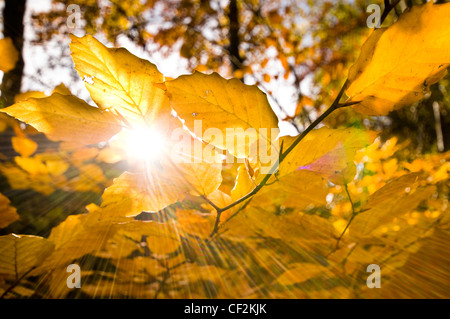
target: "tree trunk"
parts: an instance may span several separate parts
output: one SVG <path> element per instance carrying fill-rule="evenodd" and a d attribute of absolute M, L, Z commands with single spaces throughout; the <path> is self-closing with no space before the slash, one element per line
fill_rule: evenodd
<path fill-rule="evenodd" d="M 229 39 L 230 43 L 228 49 L 233 70 L 234 71 L 241 68 L 243 60 L 239 52 L 240 41 L 239 34 L 239 13 L 237 4 L 237 0 L 230 0 L 228 15 L 229 23 Z"/>
<path fill-rule="evenodd" d="M 14 69 L 4 74 L 1 86 L 1 90 L 2 94 L 1 98 L 3 106 L 8 106 L 14 103 L 14 98 L 20 91 L 24 66 L 24 62 L 22 54 L 24 39 L 24 26 L 23 21 L 25 12 L 26 0 L 6 0 L 3 13 L 4 27 L 4 37 L 10 37 L 19 54 L 19 58 Z"/>

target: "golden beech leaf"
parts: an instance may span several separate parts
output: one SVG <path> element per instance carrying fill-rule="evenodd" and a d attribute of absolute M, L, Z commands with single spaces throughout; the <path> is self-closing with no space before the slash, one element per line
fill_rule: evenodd
<path fill-rule="evenodd" d="M 45 92 L 35 91 L 28 91 L 26 92 L 17 94 L 14 98 L 14 103 L 17 103 L 26 100 L 30 98 L 44 98 L 49 96 L 44 93 Z M 50 93 L 58 93 L 64 95 L 71 95 L 71 93 L 69 89 L 62 83 L 61 84 L 54 88 L 54 90 Z"/>
<path fill-rule="evenodd" d="M 227 206 L 232 203 L 232 199 L 229 195 L 225 193 L 220 190 L 216 190 L 207 196 L 210 201 L 211 201 L 215 204 L 220 207 L 224 207 Z"/>
<path fill-rule="evenodd" d="M 371 195 L 367 203 L 363 208 L 363 211 L 356 216 L 350 226 L 350 232 L 357 237 L 369 235 L 374 230 L 378 227 L 391 221 L 395 218 L 409 212 L 415 208 L 424 200 L 429 198 L 435 193 L 436 189 L 434 185 L 423 187 L 418 187 L 418 182 L 420 181 L 420 177 L 418 173 L 411 173 L 395 179 L 384 186 Z"/>
<path fill-rule="evenodd" d="M 190 185 L 192 189 L 190 191 L 192 195 L 208 195 L 212 193 L 218 189 L 222 181 L 221 171 L 222 167 L 222 163 L 209 163 L 203 162 L 201 163 L 180 163 L 179 166 L 180 172 L 186 182 Z"/>
<path fill-rule="evenodd" d="M 0 110 L 5 113 L 33 126 L 39 131 L 44 133 L 51 138 L 63 141 L 71 141 L 86 144 L 91 144 L 106 141 L 121 130 L 121 124 L 111 113 L 103 111 L 95 107 L 91 106 L 82 100 L 70 95 L 63 95 L 56 93 L 46 98 L 31 98 Z"/>
<path fill-rule="evenodd" d="M 183 131 L 182 134 L 184 138 L 180 144 L 189 147 L 186 151 L 178 150 L 174 147 L 171 150 L 172 157 L 171 158 L 174 170 L 174 174 L 178 173 L 180 179 L 190 186 L 190 193 L 195 196 L 204 195 L 209 195 L 218 189 L 222 182 L 222 177 L 221 173 L 222 169 L 222 162 L 221 155 L 213 148 L 209 145 L 205 145 L 200 141 L 192 137 L 187 131 Z"/>
<path fill-rule="evenodd" d="M 149 62 L 133 55 L 124 48 L 108 48 L 89 34 L 81 38 L 71 35 L 72 42 L 70 46 L 75 67 L 81 78 L 85 80 L 85 84 L 94 102 L 102 109 L 113 109 L 128 121 L 142 124 L 146 122 L 153 122 L 161 110 L 169 108 L 167 99 L 164 95 L 164 91 L 154 84 L 164 81 L 163 76 L 158 70 L 156 66 Z"/>
<path fill-rule="evenodd" d="M 74 260 L 101 248 L 117 231 L 116 225 L 106 220 L 97 220 L 95 214 L 86 214 L 82 215 L 69 215 L 64 222 L 53 228 L 48 239 L 54 246 L 54 250 L 47 258 L 33 273 L 41 273 L 59 266 L 66 266 Z"/>
<path fill-rule="evenodd" d="M 306 170 L 300 170 L 279 178 L 279 180 L 275 184 L 264 187 L 259 193 L 255 195 L 255 205 L 263 206 L 265 202 L 269 205 L 278 205 L 286 207 L 291 207 L 299 209 L 304 209 L 312 205 L 318 206 L 325 205 L 328 192 L 326 185 L 326 180 L 322 177 L 318 173 Z"/>
<path fill-rule="evenodd" d="M 352 164 L 356 151 L 367 146 L 372 143 L 374 138 L 373 134 L 360 130 L 351 128 L 343 129 L 330 129 L 326 127 L 311 131 L 286 157 L 280 165 L 278 176 L 281 177 L 299 170 L 311 170 L 335 181 L 340 181 L 339 174 L 343 174 L 348 180 L 351 176 L 345 170 L 348 166 Z M 295 141 L 296 137 L 287 136 L 280 139 L 280 146 L 282 142 L 284 151 Z"/>
<path fill-rule="evenodd" d="M 14 150 L 22 156 L 25 157 L 32 155 L 37 149 L 38 146 L 36 142 L 26 137 L 22 136 L 15 136 L 11 138 L 11 142 L 14 149 Z"/>
<path fill-rule="evenodd" d="M 19 219 L 19 215 L 17 213 L 15 208 L 10 205 L 10 203 L 9 199 L 2 194 L 0 192 L 0 228 L 4 228 L 8 226 L 10 224 Z"/>
<path fill-rule="evenodd" d="M 22 101 L 24 101 L 31 98 L 44 98 L 48 96 L 44 92 L 36 91 L 28 91 L 26 92 L 20 93 L 15 96 L 14 99 L 14 103 L 18 103 Z"/>
<path fill-rule="evenodd" d="M 250 192 L 256 187 L 255 183 L 251 178 L 245 166 L 246 165 L 242 165 L 238 167 L 238 174 L 236 178 L 234 187 L 231 191 L 231 197 L 233 201 L 235 201 L 246 195 Z"/>
<path fill-rule="evenodd" d="M 193 210 L 177 210 L 177 220 L 179 225 L 179 229 L 188 234 L 204 239 L 208 237 L 211 233 L 213 229 L 215 220 L 215 214 L 206 214 Z"/>
<path fill-rule="evenodd" d="M 19 53 L 15 47 L 11 39 L 12 38 L 7 37 L 7 38 L 0 39 L 0 71 L 7 72 L 8 72 L 14 68 L 19 58 Z"/>
<path fill-rule="evenodd" d="M 178 249 L 181 243 L 180 236 L 176 228 L 174 223 L 160 223 L 152 221 L 132 221 L 130 222 L 124 223 L 118 226 L 119 228 L 118 233 L 122 234 L 139 242 L 143 239 L 144 236 L 146 244 L 152 253 L 159 255 L 166 255 L 171 253 Z"/>
<path fill-rule="evenodd" d="M 188 185 L 177 177 L 169 167 L 158 166 L 154 165 L 147 173 L 133 173 L 125 172 L 120 177 L 116 178 L 111 186 L 106 189 L 102 197 L 103 201 L 101 207 L 109 211 L 113 214 L 124 216 L 135 216 L 144 211 L 156 212 L 177 201 L 182 200 L 189 189 Z"/>
<path fill-rule="evenodd" d="M 24 235 L 8 234 L 10 235 L 0 236 L 0 275 L 12 275 L 17 279 L 31 269 L 40 265 L 52 252 L 54 248 L 54 244 L 50 241 L 44 238 L 30 235 Z"/>
<path fill-rule="evenodd" d="M 431 1 L 421 6 L 415 6 L 409 11 L 401 15 L 397 22 L 387 28 L 375 29 L 363 46 L 359 58 L 349 71 L 349 85 L 346 93 L 349 97 L 349 102 L 361 101 L 353 107 L 359 112 L 369 115 L 385 115 L 392 111 L 413 103 L 423 98 L 425 93 L 429 91 L 429 86 L 440 80 L 445 74 L 450 62 L 450 33 L 447 27 L 450 22 L 450 4 L 435 5 Z"/>
<path fill-rule="evenodd" d="M 272 136 L 278 127 L 278 119 L 272 110 L 265 94 L 255 86 L 246 85 L 237 79 L 226 80 L 216 73 L 209 75 L 196 72 L 191 75 L 183 75 L 174 80 L 166 82 L 167 92 L 171 105 L 181 119 L 185 120 L 185 124 L 189 130 L 207 142 L 221 149 L 227 149 L 232 155 L 242 158 L 250 157 L 250 147 L 260 139 L 266 143 L 272 143 L 277 136 Z M 247 133 L 248 142 L 244 141 Z M 251 159 L 256 159 L 255 154 Z"/>

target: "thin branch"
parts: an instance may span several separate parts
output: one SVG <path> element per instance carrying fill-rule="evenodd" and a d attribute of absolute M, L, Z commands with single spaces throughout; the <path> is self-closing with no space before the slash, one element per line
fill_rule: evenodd
<path fill-rule="evenodd" d="M 383 2 L 386 4 L 380 20 L 380 25 L 382 24 L 387 17 L 390 11 L 397 6 L 397 4 L 402 0 L 396 0 L 394 3 L 390 4 L 388 0 L 387 0 Z"/>
<path fill-rule="evenodd" d="M 348 84 L 348 80 L 346 80 L 340 91 L 331 106 L 320 116 L 304 130 L 288 148 L 284 152 L 280 154 L 279 158 L 275 164 L 272 167 L 269 172 L 259 184 L 250 192 L 244 196 L 232 203 L 225 207 L 217 209 L 217 215 L 213 231 L 210 236 L 211 238 L 217 231 L 220 220 L 221 213 L 227 210 L 232 208 L 248 199 L 258 193 L 260 189 L 264 187 L 269 180 L 272 175 L 276 172 L 278 168 L 281 163 L 294 148 L 303 140 L 305 136 L 327 117 L 334 111 L 342 106 L 339 102 L 343 95 Z"/>
<path fill-rule="evenodd" d="M 346 232 L 352 222 L 354 218 L 357 214 L 356 210 L 355 212 L 354 204 L 351 198 L 350 194 L 348 190 L 347 184 L 344 184 L 344 186 L 348 199 L 351 204 L 352 211 L 352 215 L 345 228 L 337 240 L 335 251 L 339 249 L 339 245 L 340 241 Z"/>

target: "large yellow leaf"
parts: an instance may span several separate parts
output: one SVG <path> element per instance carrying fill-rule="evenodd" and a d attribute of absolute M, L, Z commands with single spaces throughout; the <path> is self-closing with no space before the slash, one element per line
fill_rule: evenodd
<path fill-rule="evenodd" d="M 180 236 L 178 231 L 174 226 L 176 225 L 172 222 L 162 223 L 151 221 L 133 221 L 119 225 L 119 229 L 118 233 L 122 234 L 139 242 L 144 238 L 151 252 L 158 255 L 164 255 L 169 254 L 177 250 L 181 243 Z"/>
<path fill-rule="evenodd" d="M 174 143 L 168 142 L 169 146 L 169 153 L 172 170 L 171 174 L 179 177 L 181 181 L 190 186 L 190 191 L 192 195 L 209 195 L 218 189 L 222 181 L 222 177 L 221 173 L 222 167 L 222 160 L 221 156 L 215 149 L 208 145 L 204 145 L 201 141 L 193 138 L 187 131 L 183 130 L 180 136 L 184 138 L 179 142 Z"/>
<path fill-rule="evenodd" d="M 348 78 L 350 84 L 346 92 L 349 97 L 349 101 L 362 101 L 354 106 L 357 111 L 370 115 L 385 115 L 389 112 L 420 100 L 429 89 L 430 85 L 435 83 L 445 75 L 445 71 L 450 62 L 450 32 L 448 26 L 450 22 L 450 4 L 435 5 L 430 0 L 428 4 L 414 7 L 409 11 L 401 15 L 397 22 L 389 27 L 374 30 L 363 46 L 359 58 L 350 70 Z"/>
<path fill-rule="evenodd" d="M 10 205 L 10 203 L 9 199 L 2 194 L 0 194 L 0 228 L 4 228 L 6 227 L 13 222 L 19 219 L 19 215 L 17 213 L 15 208 Z"/>
<path fill-rule="evenodd" d="M 8 72 L 14 68 L 19 58 L 19 53 L 13 44 L 12 40 L 8 37 L 9 38 L 0 39 L 0 71 L 7 72 Z"/>
<path fill-rule="evenodd" d="M 350 231 L 356 236 L 367 235 L 380 226 L 412 210 L 424 200 L 429 198 L 436 190 L 436 186 L 418 187 L 419 174 L 415 173 L 411 173 L 400 177 L 390 182 L 371 195 L 362 212 L 355 217 L 350 227 Z"/>
<path fill-rule="evenodd" d="M 120 131 L 121 127 L 120 121 L 115 116 L 110 113 L 91 106 L 82 100 L 70 95 L 63 95 L 55 93 L 48 98 L 32 98 L 15 104 L 0 111 L 8 114 L 34 127 L 39 131 L 44 133 L 54 139 L 64 141 L 69 141 L 86 144 L 92 144 L 107 140 Z"/>
<path fill-rule="evenodd" d="M 176 216 L 177 214 L 178 229 L 188 234 L 202 238 L 207 238 L 211 233 L 213 229 L 216 217 L 216 214 L 206 213 L 202 213 L 195 210 L 177 210 Z"/>
<path fill-rule="evenodd" d="M 92 98 L 101 109 L 113 109 L 124 117 L 129 122 L 139 122 L 143 125 L 144 117 L 150 124 L 155 118 L 161 109 L 168 109 L 168 102 L 163 90 L 153 84 L 163 81 L 163 76 L 152 63 L 134 56 L 124 48 L 108 48 L 89 34 L 81 38 L 71 35 L 72 42 L 70 46 L 75 67 L 81 78 L 83 78 Z"/>
<path fill-rule="evenodd" d="M 348 179 L 350 174 L 346 174 L 345 169 L 352 164 L 356 151 L 369 145 L 373 140 L 373 135 L 361 130 L 351 128 L 343 129 L 330 129 L 326 127 L 321 128 L 311 131 L 286 157 L 280 165 L 278 176 L 281 177 L 292 173 L 298 170 L 310 170 L 318 173 L 328 178 L 334 178 L 333 181 L 339 181 L 338 175 L 341 174 Z M 295 141 L 296 137 L 287 136 L 280 139 L 280 144 L 284 143 L 283 149 L 285 150 Z"/>
<path fill-rule="evenodd" d="M 10 235 L 0 236 L 0 275 L 12 275 L 17 279 L 22 275 L 33 268 L 40 265 L 43 260 L 51 254 L 54 248 L 53 243 L 44 238 L 30 235 L 24 235 L 8 234 Z"/>
<path fill-rule="evenodd" d="M 216 73 L 209 75 L 196 72 L 191 75 L 184 75 L 174 80 L 166 82 L 167 91 L 171 104 L 177 115 L 185 121 L 185 125 L 193 132 L 207 142 L 222 149 L 227 149 L 233 155 L 241 158 L 249 157 L 250 148 L 259 138 L 265 143 L 270 142 L 278 136 L 272 134 L 271 129 L 277 130 L 278 121 L 268 102 L 266 95 L 255 86 L 246 85 L 237 79 L 226 80 Z M 249 129 L 247 137 L 249 141 L 245 142 L 245 131 Z M 257 156 L 252 156 L 253 160 Z"/>
<path fill-rule="evenodd" d="M 188 184 L 192 187 L 191 192 L 194 195 L 208 195 L 212 193 L 218 189 L 222 181 L 221 171 L 222 167 L 222 163 L 208 163 L 204 162 L 202 163 L 180 163 L 180 173 L 183 177 L 187 184 Z"/>
<path fill-rule="evenodd" d="M 255 183 L 251 178 L 245 166 L 246 165 L 242 165 L 238 167 L 238 172 L 233 189 L 231 191 L 231 198 L 235 201 L 246 195 L 256 187 Z"/>
<path fill-rule="evenodd" d="M 61 266 L 66 266 L 74 260 L 101 248 L 116 232 L 115 225 L 107 221 L 98 220 L 93 212 L 86 215 L 69 215 L 66 220 L 57 226 L 53 228 L 48 239 L 53 244 L 55 249 L 49 257 L 37 268 L 35 272 L 39 273 Z"/>
<path fill-rule="evenodd" d="M 266 186 L 255 196 L 255 201 L 254 206 L 260 205 L 262 207 L 264 202 L 270 204 L 274 204 L 286 207 L 291 207 L 299 209 L 304 209 L 310 206 L 321 206 L 326 204 L 326 197 L 329 191 L 326 185 L 327 181 L 322 177 L 318 173 L 306 170 L 300 170 L 279 178 L 278 182 L 272 185 Z"/>
<path fill-rule="evenodd" d="M 113 214 L 124 216 L 133 216 L 137 215 L 143 211 L 149 211 L 153 212 L 158 211 L 175 202 L 183 199 L 185 195 L 189 190 L 189 185 L 177 178 L 177 173 L 173 174 L 173 170 L 167 167 L 159 166 L 155 165 L 145 173 L 133 173 L 125 172 L 120 177 L 116 178 L 111 186 L 106 189 L 102 197 L 103 201 L 101 207 Z"/>

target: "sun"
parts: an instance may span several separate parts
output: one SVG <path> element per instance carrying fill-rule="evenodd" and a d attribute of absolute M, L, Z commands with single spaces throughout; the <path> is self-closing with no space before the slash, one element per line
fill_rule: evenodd
<path fill-rule="evenodd" d="M 143 127 L 139 127 L 130 129 L 125 129 L 123 133 L 123 140 L 125 149 L 128 157 L 132 160 L 136 160 L 141 162 L 150 161 L 154 161 L 160 158 L 165 151 L 166 139 L 164 135 L 155 128 L 141 126 Z"/>

